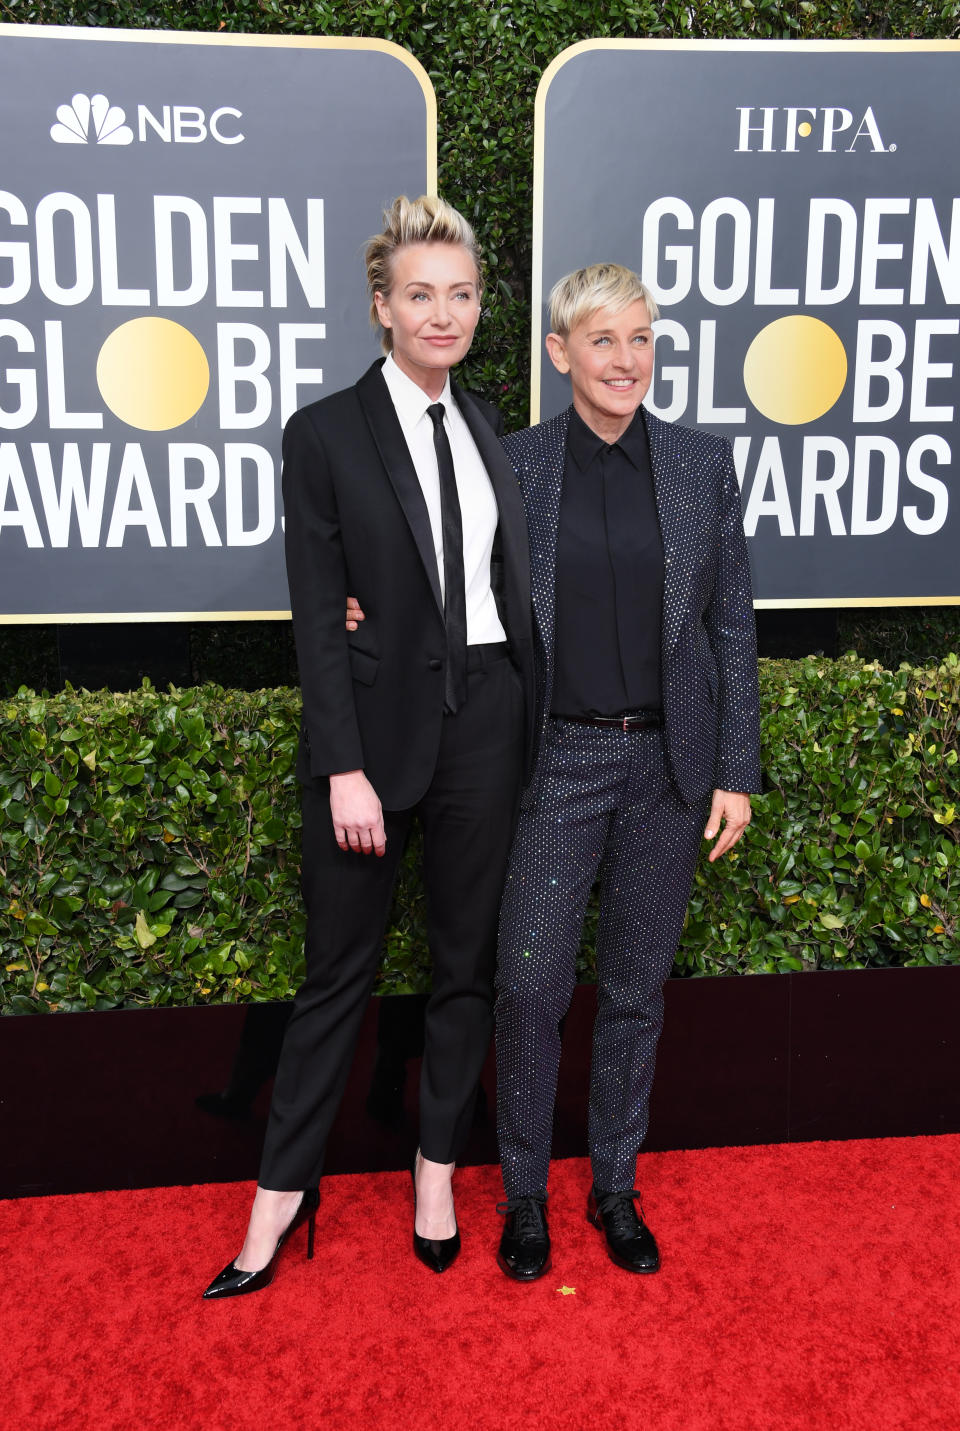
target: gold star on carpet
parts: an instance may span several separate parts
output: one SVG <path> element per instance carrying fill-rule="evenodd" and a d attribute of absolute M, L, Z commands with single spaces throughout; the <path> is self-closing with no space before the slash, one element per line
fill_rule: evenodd
<path fill-rule="evenodd" d="M 562 1295 L 565 1296 L 575 1295 L 576 1291 L 575 1288 L 564 1285 L 556 1290 Z"/>

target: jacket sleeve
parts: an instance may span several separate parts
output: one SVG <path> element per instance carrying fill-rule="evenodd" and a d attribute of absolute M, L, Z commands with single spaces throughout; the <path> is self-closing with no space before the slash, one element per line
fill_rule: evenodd
<path fill-rule="evenodd" d="M 703 619 L 719 675 L 717 697 L 718 733 L 714 788 L 746 793 L 761 792 L 759 695 L 756 632 L 748 552 L 743 526 L 739 489 L 730 442 L 724 442 L 720 502 L 720 527 L 715 585 Z"/>
<path fill-rule="evenodd" d="M 334 481 L 318 428 L 307 409 L 292 415 L 284 431 L 282 481 L 285 522 L 285 553 L 295 640 L 303 700 L 303 730 L 309 756 L 310 774 L 315 777 L 362 768 L 365 762 L 355 708 L 345 618 L 347 589 L 346 570 Z"/>

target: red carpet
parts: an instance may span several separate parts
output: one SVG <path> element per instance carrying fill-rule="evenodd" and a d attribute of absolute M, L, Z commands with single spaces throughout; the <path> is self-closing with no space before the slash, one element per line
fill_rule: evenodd
<path fill-rule="evenodd" d="M 555 1268 L 533 1287 L 511 1285 L 495 1266 L 497 1169 L 463 1169 L 455 1183 L 465 1251 L 443 1278 L 422 1269 L 409 1252 L 410 1187 L 404 1174 L 329 1178 L 323 1186 L 316 1260 L 306 1263 L 302 1230 L 285 1254 L 273 1287 L 248 1298 L 207 1304 L 200 1291 L 240 1244 L 251 1190 L 246 1184 L 28 1199 L 1 1204 L 4 1426 L 14 1428 L 201 1428 L 205 1431 L 367 1428 L 491 1431 L 775 1431 L 823 1427 L 827 1431 L 956 1431 L 960 1426 L 960 1289 L 960 1136 L 647 1154 L 638 1165 L 647 1216 L 661 1243 L 664 1270 L 654 1277 L 634 1277 L 613 1267 L 583 1213 L 588 1170 L 580 1160 L 554 1164 L 550 1206 Z"/>

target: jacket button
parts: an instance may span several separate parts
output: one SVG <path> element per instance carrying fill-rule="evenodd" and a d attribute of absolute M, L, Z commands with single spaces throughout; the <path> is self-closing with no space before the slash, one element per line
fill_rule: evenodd
<path fill-rule="evenodd" d="M 435 658 L 428 661 L 428 666 L 430 670 L 435 671 L 441 670 L 443 664 L 441 660 Z"/>

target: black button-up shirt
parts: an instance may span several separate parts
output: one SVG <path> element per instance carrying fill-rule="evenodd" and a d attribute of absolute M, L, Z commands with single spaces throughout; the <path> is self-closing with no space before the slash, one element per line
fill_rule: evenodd
<path fill-rule="evenodd" d="M 552 707 L 553 715 L 615 715 L 639 709 L 661 708 L 660 653 L 664 562 L 645 424 L 641 408 L 616 444 L 608 445 L 574 412 L 571 416 L 566 446 L 557 549 L 555 671 Z"/>

